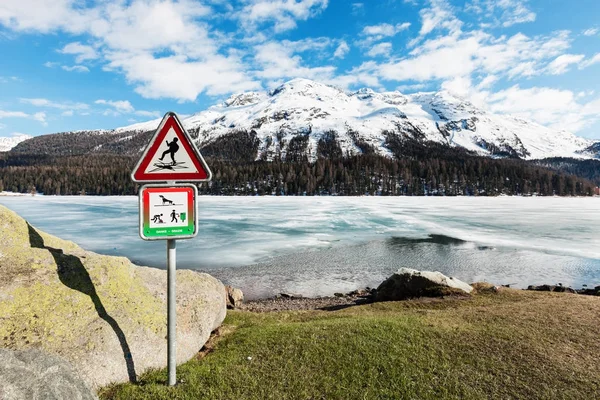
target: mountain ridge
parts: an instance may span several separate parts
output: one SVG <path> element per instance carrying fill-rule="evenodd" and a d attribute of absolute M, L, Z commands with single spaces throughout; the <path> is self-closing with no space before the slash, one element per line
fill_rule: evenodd
<path fill-rule="evenodd" d="M 372 153 L 388 157 L 395 157 L 390 144 L 412 139 L 423 144 L 432 143 L 461 148 L 480 156 L 537 159 L 552 157 L 566 157 L 582 159 L 598 158 L 600 142 L 582 138 L 566 131 L 558 131 L 518 117 L 490 113 L 446 91 L 403 94 L 397 91 L 379 93 L 367 87 L 352 92 L 306 79 L 298 78 L 284 83 L 270 91 L 236 93 L 220 103 L 182 119 L 182 123 L 191 134 L 199 148 L 210 146 L 225 137 L 242 133 L 252 136 L 250 141 L 257 149 L 248 149 L 256 160 L 287 159 L 288 153 L 294 156 L 301 155 L 313 162 L 319 155 L 319 146 L 324 143 L 336 147 L 336 152 L 344 156 Z M 143 141 L 134 139 L 140 134 L 155 130 L 161 119 L 157 119 L 110 130 L 96 130 L 107 135 L 103 138 L 94 138 L 95 146 L 87 151 L 98 152 L 117 147 L 136 152 L 143 150 Z M 27 151 L 25 142 L 15 147 L 17 152 Z M 79 131 L 72 134 L 85 135 L 85 131 Z M 136 144 L 128 147 L 129 139 Z"/>

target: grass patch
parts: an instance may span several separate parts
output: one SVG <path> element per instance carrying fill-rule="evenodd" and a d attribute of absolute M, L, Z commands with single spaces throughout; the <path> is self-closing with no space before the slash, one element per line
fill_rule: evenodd
<path fill-rule="evenodd" d="M 178 377 L 182 382 L 173 388 L 166 387 L 167 370 L 148 372 L 141 377 L 139 384 L 114 385 L 101 390 L 102 399 L 458 399 L 462 398 L 585 399 L 600 397 L 600 364 L 596 361 L 600 350 L 600 298 L 558 293 L 535 293 L 506 289 L 497 294 L 479 294 L 470 298 L 438 301 L 410 301 L 368 304 L 332 312 L 318 311 L 302 311 L 258 314 L 247 312 L 230 312 L 224 324 L 233 331 L 219 340 L 214 351 L 199 360 L 195 359 L 178 367 Z"/>

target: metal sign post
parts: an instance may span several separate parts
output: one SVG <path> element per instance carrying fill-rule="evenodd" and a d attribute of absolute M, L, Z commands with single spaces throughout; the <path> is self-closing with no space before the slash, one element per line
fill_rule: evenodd
<path fill-rule="evenodd" d="M 197 189 L 195 185 L 177 184 L 177 182 L 205 182 L 211 180 L 212 174 L 201 155 L 175 113 L 167 112 L 131 175 L 133 181 L 137 183 L 164 183 L 142 186 L 139 191 L 139 234 L 143 240 L 167 240 L 167 349 L 168 385 L 173 387 L 176 383 L 176 240 L 194 238 L 197 234 Z"/>
<path fill-rule="evenodd" d="M 167 298 L 168 308 L 167 312 L 168 326 L 168 349 L 167 353 L 168 363 L 168 385 L 172 386 L 176 384 L 176 239 L 167 239 L 167 268 L 168 266 L 167 283 L 168 287 L 167 292 Z"/>

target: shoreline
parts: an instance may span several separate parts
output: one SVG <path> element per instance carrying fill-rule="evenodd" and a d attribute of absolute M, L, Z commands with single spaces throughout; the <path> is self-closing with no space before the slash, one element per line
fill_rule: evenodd
<path fill-rule="evenodd" d="M 555 195 L 545 195 L 533 194 L 523 195 L 503 194 L 486 196 L 488 195 L 402 195 L 389 196 L 377 195 L 317 195 L 275 195 L 271 194 L 259 195 L 224 195 L 198 194 L 198 197 L 248 197 L 252 198 L 256 197 L 277 198 L 299 198 L 303 197 L 310 198 L 329 197 L 352 198 L 389 198 L 420 197 L 447 198 L 539 198 L 598 198 L 600 195 L 593 194 L 591 195 L 567 195 L 563 196 Z M 52 198 L 63 197 L 67 198 L 80 197 L 96 197 L 100 198 L 113 197 L 138 197 L 138 194 L 110 195 L 102 195 L 88 194 L 82 195 L 78 194 L 64 195 L 46 195 L 43 193 L 30 193 L 8 192 L 4 191 L 0 193 L 0 197 L 48 197 Z"/>
<path fill-rule="evenodd" d="M 374 303 L 373 298 L 376 290 L 368 287 L 345 293 L 336 293 L 332 296 L 307 297 L 297 294 L 282 293 L 273 297 L 255 299 L 243 301 L 241 305 L 235 307 L 234 310 L 253 312 L 257 313 L 279 311 L 307 311 L 311 310 L 332 311 L 354 306 Z M 515 290 L 576 294 L 590 296 L 600 296 L 600 285 L 592 287 L 585 287 L 577 289 L 560 285 L 549 285 L 545 284 L 536 286 L 530 285 L 525 289 L 511 288 Z M 479 292 L 497 292 L 503 288 L 511 289 L 510 285 L 502 285 L 498 286 L 485 282 L 470 284 L 477 287 Z M 469 298 L 471 295 L 452 295 L 439 297 L 422 297 L 411 299 L 412 301 L 425 302 L 440 301 L 446 298 L 457 298 L 462 299 Z"/>

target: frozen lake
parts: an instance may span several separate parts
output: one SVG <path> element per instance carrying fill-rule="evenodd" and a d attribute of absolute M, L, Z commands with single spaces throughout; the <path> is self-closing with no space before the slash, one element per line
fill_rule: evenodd
<path fill-rule="evenodd" d="M 557 283 L 579 287 L 600 285 L 600 198 L 560 198 L 388 197 L 216 197 L 204 196 L 199 198 L 199 233 L 196 239 L 178 241 L 178 267 L 203 270 L 243 290 L 247 297 L 253 298 L 288 292 L 312 296 L 352 290 L 364 286 L 375 286 L 401 266 L 440 271 L 468 282 L 487 280 L 494 283 L 523 287 L 530 284 Z M 138 264 L 166 268 L 166 242 L 143 242 L 138 235 L 138 197 L 56 197 L 34 196 L 16 197 L 2 196 L 0 203 L 17 212 L 35 226 L 54 235 L 74 241 L 86 249 L 105 254 L 125 256 Z"/>

